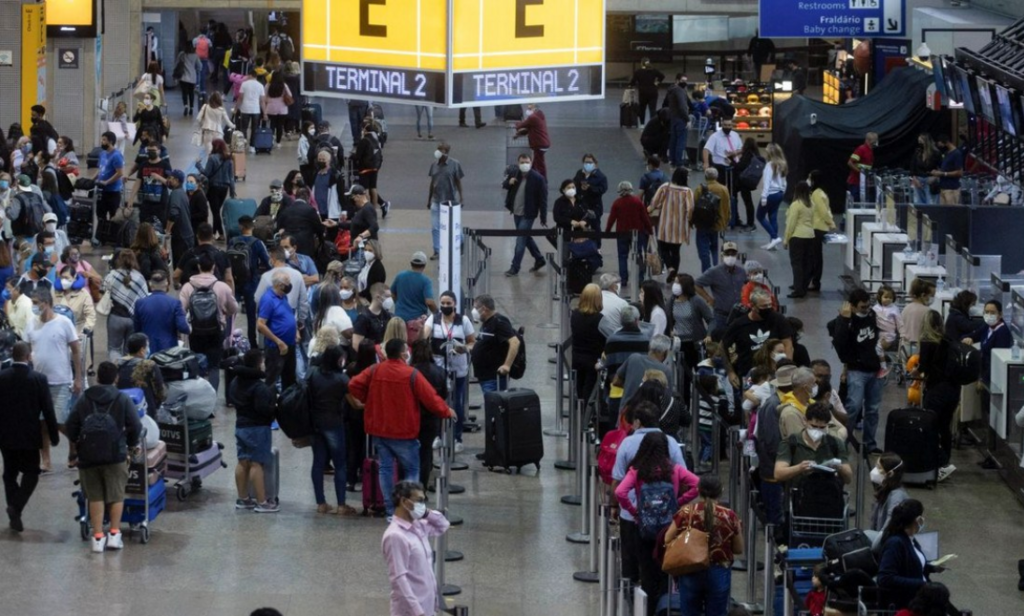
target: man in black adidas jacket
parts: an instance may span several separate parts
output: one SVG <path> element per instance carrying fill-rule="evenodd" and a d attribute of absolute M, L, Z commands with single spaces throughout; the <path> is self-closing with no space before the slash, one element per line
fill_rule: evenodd
<path fill-rule="evenodd" d="M 847 398 L 845 402 L 849 417 L 848 428 L 851 432 L 863 418 L 863 443 L 869 452 L 881 453 L 877 446 L 876 436 L 883 385 L 883 381 L 879 376 L 881 365 L 877 350 L 879 335 L 875 317 L 870 305 L 870 295 L 866 290 L 859 288 L 851 292 L 848 302 L 844 303 L 840 311 L 840 316 L 834 322 L 833 343 L 841 360 L 845 365 L 847 376 Z"/>

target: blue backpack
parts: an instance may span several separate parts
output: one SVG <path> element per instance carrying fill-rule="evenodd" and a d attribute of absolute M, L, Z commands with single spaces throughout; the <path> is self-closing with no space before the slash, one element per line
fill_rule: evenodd
<path fill-rule="evenodd" d="M 643 484 L 638 490 L 636 524 L 643 539 L 652 540 L 656 538 L 660 531 L 671 523 L 675 512 L 678 508 L 676 494 L 672 483 L 667 481 L 656 481 Z"/>

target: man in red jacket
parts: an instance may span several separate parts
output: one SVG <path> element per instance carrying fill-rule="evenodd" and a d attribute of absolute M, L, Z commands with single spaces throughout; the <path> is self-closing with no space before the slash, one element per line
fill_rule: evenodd
<path fill-rule="evenodd" d="M 394 481 L 394 464 L 397 459 L 401 470 L 400 480 L 419 481 L 419 447 L 420 407 L 442 418 L 455 418 L 456 414 L 435 391 L 426 378 L 408 365 L 407 346 L 403 340 L 393 339 L 385 344 L 386 361 L 362 372 L 350 382 L 349 393 L 365 405 L 364 418 L 365 432 L 373 437 L 379 459 L 380 483 L 389 519 L 394 514 L 394 505 L 388 496 L 392 493 Z"/>
<path fill-rule="evenodd" d="M 526 107 L 525 118 L 515 125 L 516 134 L 520 136 L 524 135 L 528 137 L 529 146 L 533 151 L 533 168 L 547 180 L 547 174 L 545 158 L 545 154 L 551 145 L 544 113 L 533 103 L 528 103 Z"/>

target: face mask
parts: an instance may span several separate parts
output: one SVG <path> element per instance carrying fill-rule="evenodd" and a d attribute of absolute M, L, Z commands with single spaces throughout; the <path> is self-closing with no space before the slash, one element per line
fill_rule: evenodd
<path fill-rule="evenodd" d="M 473 308 L 471 312 L 471 317 L 474 322 L 478 322 L 481 319 L 479 311 L 475 308 Z"/>
<path fill-rule="evenodd" d="M 446 316 L 450 316 L 455 313 L 454 312 L 454 306 L 442 306 L 440 309 L 441 313 Z"/>
<path fill-rule="evenodd" d="M 270 192 L 271 202 L 278 202 L 282 201 L 283 197 L 283 192 L 279 190 L 274 190 Z"/>
<path fill-rule="evenodd" d="M 48 247 L 44 247 L 44 254 L 48 257 L 52 256 L 55 250 L 55 247 L 51 246 L 46 246 Z"/>
<path fill-rule="evenodd" d="M 383 300 L 382 306 L 385 310 L 389 312 L 393 312 L 395 305 L 393 298 L 389 297 Z"/>
<path fill-rule="evenodd" d="M 520 164 L 519 165 L 519 169 L 522 173 L 526 174 L 527 173 L 531 170 L 531 164 L 529 163 L 522 163 Z"/>
<path fill-rule="evenodd" d="M 343 300 L 347 301 L 347 300 L 351 299 L 354 294 L 353 290 L 349 289 L 340 289 L 340 296 Z"/>
<path fill-rule="evenodd" d="M 6 180 L 0 180 L 0 190 L 5 190 L 9 189 L 10 183 Z"/>
<path fill-rule="evenodd" d="M 30 153 L 32 149 L 31 144 L 26 144 L 21 147 L 22 151 L 26 154 Z"/>
<path fill-rule="evenodd" d="M 409 512 L 412 518 L 417 520 L 422 518 L 426 515 L 427 509 L 426 504 L 421 502 L 416 502 L 413 507 Z"/>
<path fill-rule="evenodd" d="M 33 305 L 32 309 L 32 313 L 37 316 L 41 314 L 41 310 L 39 306 L 37 305 Z"/>
<path fill-rule="evenodd" d="M 870 313 L 870 311 L 857 311 L 856 314 L 859 317 L 863 318 L 867 317 Z"/>
<path fill-rule="evenodd" d="M 373 262 L 375 259 L 375 253 L 367 251 L 364 251 L 364 256 L 367 262 Z"/>
<path fill-rule="evenodd" d="M 316 135 L 316 132 L 315 128 L 311 128 L 307 131 L 309 136 L 314 136 Z"/>
<path fill-rule="evenodd" d="M 294 286 L 290 283 L 286 283 L 282 288 L 283 293 L 286 295 L 290 294 Z"/>
<path fill-rule="evenodd" d="M 885 479 L 885 474 L 875 466 L 870 472 L 870 479 L 873 484 L 877 485 L 881 485 Z"/>
<path fill-rule="evenodd" d="M 527 108 L 525 111 L 525 115 L 528 116 L 532 115 L 532 114 L 534 111 L 535 110 L 531 108 Z"/>
<path fill-rule="evenodd" d="M 45 278 L 47 275 L 47 270 L 45 269 L 36 269 L 32 271 L 36 272 L 35 273 L 37 278 L 40 279 Z"/>
<path fill-rule="evenodd" d="M 148 151 L 147 154 L 149 160 L 157 160 L 159 157 L 159 152 L 155 151 Z"/>
<path fill-rule="evenodd" d="M 283 249 L 286 259 L 290 260 L 293 256 L 294 256 L 295 252 L 293 249 Z"/>
<path fill-rule="evenodd" d="M 819 380 L 817 383 L 818 391 L 822 396 L 826 396 L 830 393 L 832 389 L 831 385 L 830 380 Z"/>
<path fill-rule="evenodd" d="M 817 384 L 816 384 L 814 385 L 813 385 L 810 393 L 810 397 L 813 399 L 817 399 L 819 392 L 819 388 Z M 785 357 L 785 354 L 783 354 L 783 357 Z"/>
<path fill-rule="evenodd" d="M 326 169 L 327 167 L 327 162 L 325 161 L 317 161 L 317 165 L 318 169 Z"/>
<path fill-rule="evenodd" d="M 758 308 L 758 314 L 762 320 L 766 320 L 772 316 L 774 310 L 770 307 L 766 308 Z"/>
<path fill-rule="evenodd" d="M 925 520 L 922 515 L 922 517 L 918 518 L 918 533 L 922 533 L 925 531 L 926 525 Z"/>
<path fill-rule="evenodd" d="M 583 164 L 583 170 L 587 173 L 592 173 L 596 168 L 596 164 L 591 162 L 587 162 Z"/>
<path fill-rule="evenodd" d="M 682 295 L 682 288 L 680 283 L 673 283 L 672 286 L 672 292 L 673 296 L 677 297 Z"/>
<path fill-rule="evenodd" d="M 55 222 L 45 223 L 45 230 L 52 233 L 56 231 L 57 224 Z"/>
<path fill-rule="evenodd" d="M 788 356 L 783 352 L 781 353 L 775 353 L 772 357 L 773 361 L 777 362 L 787 358 Z"/>
<path fill-rule="evenodd" d="M 722 128 L 722 132 L 726 135 L 728 135 L 731 133 L 732 129 L 730 128 Z"/>
<path fill-rule="evenodd" d="M 991 314 L 985 314 L 983 317 L 984 322 L 990 327 L 995 325 L 998 323 L 998 319 L 997 315 Z"/>
<path fill-rule="evenodd" d="M 574 188 L 569 188 L 564 191 L 564 195 L 569 198 L 574 198 L 576 195 L 576 189 Z"/>
<path fill-rule="evenodd" d="M 434 153 L 434 157 L 436 160 L 440 160 L 444 155 L 444 153 L 440 150 L 435 150 Z"/>
<path fill-rule="evenodd" d="M 822 429 L 818 428 L 807 428 L 807 434 L 813 442 L 820 442 L 826 432 Z"/>
<path fill-rule="evenodd" d="M 0 291 L 0 298 L 2 298 L 5 302 L 10 300 L 11 296 L 10 291 L 6 288 L 5 287 L 1 293 Z"/>
<path fill-rule="evenodd" d="M 731 256 L 723 256 L 723 262 L 726 266 L 731 267 L 735 266 L 738 257 L 729 255 Z"/>
<path fill-rule="evenodd" d="M 928 296 L 924 301 L 924 305 L 929 306 L 933 305 L 934 300 L 934 296 Z"/>
<path fill-rule="evenodd" d="M 143 102 L 146 107 L 151 107 L 153 103 L 152 99 L 146 98 L 142 100 L 144 101 Z"/>
<path fill-rule="evenodd" d="M 196 190 L 198 185 L 194 182 L 186 182 L 185 185 L 185 189 L 190 192 L 192 192 Z"/>
<path fill-rule="evenodd" d="M 764 275 L 759 273 L 752 276 L 750 278 L 751 281 L 756 283 L 763 284 L 764 280 Z"/>
<path fill-rule="evenodd" d="M 61 281 L 63 289 L 70 290 L 74 282 L 74 278 L 62 278 Z"/>
<path fill-rule="evenodd" d="M 808 180 L 807 179 L 807 183 L 809 188 L 813 188 L 814 185 L 812 181 Z"/>

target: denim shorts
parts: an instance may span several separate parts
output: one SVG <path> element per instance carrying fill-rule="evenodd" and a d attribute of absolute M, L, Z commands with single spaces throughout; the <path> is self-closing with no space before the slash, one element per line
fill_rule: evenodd
<path fill-rule="evenodd" d="M 272 441 L 272 434 L 270 426 L 258 426 L 256 427 L 244 427 L 235 429 L 237 456 L 238 460 L 248 460 L 265 466 L 270 464 L 272 455 L 271 447 Z"/>
<path fill-rule="evenodd" d="M 58 384 L 49 386 L 52 401 L 56 420 L 58 425 L 64 425 L 66 422 L 70 413 L 72 399 L 71 384 Z M 43 414 L 40 412 L 40 420 L 44 419 Z"/>

